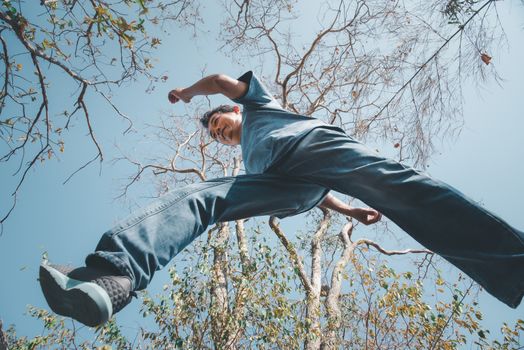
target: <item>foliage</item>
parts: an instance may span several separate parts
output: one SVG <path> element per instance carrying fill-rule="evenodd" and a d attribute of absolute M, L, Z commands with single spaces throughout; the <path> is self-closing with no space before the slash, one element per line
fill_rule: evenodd
<path fill-rule="evenodd" d="M 461 17 L 465 15 L 470 15 L 475 11 L 474 6 L 480 2 L 479 0 L 449 0 L 445 6 L 443 13 L 449 18 L 449 24 L 461 24 Z"/>
<path fill-rule="evenodd" d="M 120 330 L 114 320 L 112 320 L 97 330 L 96 338 L 89 340 L 81 340 L 77 333 L 76 325 L 68 326 L 71 321 L 64 319 L 49 312 L 49 311 L 29 306 L 28 311 L 30 316 L 42 321 L 44 328 L 42 334 L 33 338 L 21 337 L 17 337 L 15 329 L 12 325 L 7 331 L 9 349 L 25 350 L 42 349 L 89 349 L 106 350 L 114 348 L 119 349 L 132 349 L 131 345 L 122 335 Z"/>
<path fill-rule="evenodd" d="M 357 253 L 351 260 L 351 268 L 343 275 L 347 286 L 341 295 L 342 325 L 337 331 L 337 348 L 354 349 L 459 349 L 468 344 L 482 350 L 517 349 L 524 331 L 524 321 L 520 320 L 512 327 L 502 324 L 502 339 L 491 339 L 490 331 L 481 327 L 483 315 L 472 292 L 471 282 L 461 276 L 455 283 L 446 283 L 437 272 L 434 278 L 422 277 L 410 271 L 399 272 L 390 267 L 388 261 L 375 254 L 370 258 Z M 161 295 L 154 297 L 145 293 L 140 296 L 142 304 L 142 317 L 154 320 L 155 328 L 143 329 L 137 334 L 127 334 L 118 327 L 118 316 L 103 327 L 95 329 L 94 339 L 80 341 L 75 323 L 71 323 L 44 310 L 30 307 L 29 314 L 42 322 L 44 329 L 41 335 L 33 338 L 17 337 L 13 326 L 7 332 L 10 349 L 196 349 L 229 348 L 226 344 L 213 342 L 209 307 L 211 300 L 213 253 L 206 239 L 184 254 L 189 263 L 182 271 L 170 268 L 170 283 L 165 285 Z M 240 257 L 233 247 L 227 247 L 231 254 L 229 288 L 231 297 L 227 323 L 222 331 L 242 329 L 233 347 L 239 349 L 300 349 L 307 338 L 324 337 L 330 325 L 323 307 L 322 326 L 325 330 L 318 335 L 312 334 L 305 312 L 306 300 L 296 272 L 288 263 L 282 247 L 269 244 L 263 236 L 255 230 L 249 239 L 253 247 L 251 268 L 247 276 L 241 267 Z M 246 312 L 240 318 L 233 310 L 240 305 Z"/>

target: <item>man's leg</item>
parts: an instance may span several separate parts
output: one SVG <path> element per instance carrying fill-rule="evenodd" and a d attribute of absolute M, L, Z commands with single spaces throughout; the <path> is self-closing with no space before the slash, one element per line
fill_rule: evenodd
<path fill-rule="evenodd" d="M 96 265 L 100 259 L 111 262 L 123 273 L 132 277 L 134 290 L 144 289 L 149 283 L 155 271 L 164 267 L 169 261 L 202 233 L 212 224 L 263 215 L 288 216 L 308 210 L 320 202 L 327 192 L 325 188 L 303 181 L 275 175 L 245 175 L 234 177 L 226 177 L 193 184 L 174 191 L 162 197 L 153 204 L 129 217 L 104 234 L 99 243 L 95 252 L 87 257 L 86 264 Z"/>
<path fill-rule="evenodd" d="M 57 313 L 74 318 L 85 324 L 93 326 L 104 322 L 129 302 L 131 292 L 146 288 L 155 272 L 165 266 L 169 261 L 202 233 L 211 224 L 262 215 L 273 215 L 281 217 L 296 214 L 310 209 L 320 203 L 329 190 L 305 181 L 276 175 L 244 175 L 244 176 L 220 178 L 190 185 L 173 191 L 162 197 L 146 208 L 135 213 L 104 234 L 95 251 L 86 258 L 87 267 L 74 270 L 52 265 L 42 265 L 40 279 L 44 294 L 51 308 Z"/>
<path fill-rule="evenodd" d="M 297 176 L 334 190 L 356 197 L 385 215 L 423 245 L 439 254 L 464 271 L 493 295 L 511 307 L 517 307 L 522 299 L 524 288 L 524 233 L 513 228 L 500 218 L 484 209 L 455 189 L 444 183 L 392 160 L 381 157 L 342 132 L 324 129 L 316 129 L 306 136 L 297 148 L 281 162 L 275 171 L 292 176 Z"/>

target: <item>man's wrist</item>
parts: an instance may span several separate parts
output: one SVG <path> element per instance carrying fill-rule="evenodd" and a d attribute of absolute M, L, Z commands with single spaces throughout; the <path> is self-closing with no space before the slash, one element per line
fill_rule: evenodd
<path fill-rule="evenodd" d="M 185 88 L 182 88 L 179 92 L 183 100 L 191 100 L 193 96 L 194 97 L 192 93 L 190 91 L 189 87 Z"/>
<path fill-rule="evenodd" d="M 344 213 L 345 215 L 350 217 L 354 217 L 355 212 L 353 207 L 348 206 L 344 208 Z"/>

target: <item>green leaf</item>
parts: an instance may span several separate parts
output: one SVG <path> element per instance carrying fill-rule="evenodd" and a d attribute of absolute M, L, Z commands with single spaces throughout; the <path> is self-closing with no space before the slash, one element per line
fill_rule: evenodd
<path fill-rule="evenodd" d="M 479 337 L 483 339 L 487 338 L 486 337 L 485 334 L 483 330 L 479 330 L 478 333 Z"/>

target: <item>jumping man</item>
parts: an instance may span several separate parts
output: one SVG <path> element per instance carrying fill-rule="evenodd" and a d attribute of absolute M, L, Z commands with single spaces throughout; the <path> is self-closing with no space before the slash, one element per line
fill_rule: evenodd
<path fill-rule="evenodd" d="M 167 265 L 173 258 L 212 224 L 263 215 L 273 215 L 281 218 L 301 213 L 320 206 L 348 215 L 365 224 L 376 223 L 383 214 L 424 246 L 437 253 L 467 274 L 494 296 L 514 309 L 519 305 L 524 293 L 524 233 L 512 227 L 494 214 L 487 211 L 450 186 L 393 160 L 382 157 L 349 136 L 341 129 L 313 118 L 284 110 L 251 71 L 236 79 L 223 75 L 211 75 L 200 80 L 190 87 L 173 89 L 168 96 L 171 103 L 183 102 L 189 103 L 194 96 L 221 94 L 244 107 L 223 105 L 204 114 L 200 121 L 216 141 L 228 145 L 241 145 L 246 175 L 220 178 L 197 183 L 172 191 L 104 233 L 94 253 L 87 255 L 85 267 L 75 268 L 45 263 L 40 266 L 40 283 L 45 297 L 52 310 L 58 314 L 71 317 L 89 326 L 99 326 L 129 303 L 135 292 L 146 288 L 156 271 Z M 357 198 L 375 209 L 352 208 L 330 194 L 331 190 Z"/>

